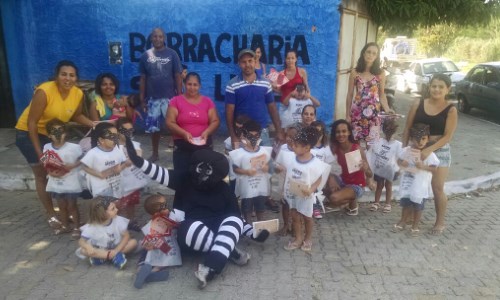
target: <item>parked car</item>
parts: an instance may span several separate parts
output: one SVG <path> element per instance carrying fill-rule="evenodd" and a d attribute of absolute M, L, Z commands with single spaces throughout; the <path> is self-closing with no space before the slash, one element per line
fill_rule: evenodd
<path fill-rule="evenodd" d="M 412 62 L 407 70 L 403 71 L 403 75 L 405 84 L 405 92 L 417 92 L 424 98 L 428 96 L 429 91 L 428 89 L 430 80 L 435 73 L 443 73 L 449 75 L 452 81 L 450 96 L 455 97 L 455 86 L 457 82 L 463 79 L 465 75 L 459 69 L 451 60 L 444 58 L 432 58 L 430 59 L 423 59 Z"/>
<path fill-rule="evenodd" d="M 468 113 L 472 107 L 475 107 L 487 110 L 500 111 L 500 61 L 498 62 L 494 62 L 482 63 L 475 66 L 468 72 L 464 79 L 457 84 L 457 88 L 458 108 L 461 112 Z"/>

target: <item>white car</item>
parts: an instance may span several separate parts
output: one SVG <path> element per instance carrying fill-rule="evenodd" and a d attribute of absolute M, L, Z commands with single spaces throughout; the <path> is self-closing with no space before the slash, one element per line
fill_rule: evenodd
<path fill-rule="evenodd" d="M 452 83 L 450 94 L 450 96 L 455 96 L 455 86 L 458 81 L 462 80 L 465 76 L 451 60 L 444 58 L 433 58 L 431 59 L 424 59 L 415 61 L 411 63 L 408 69 L 404 71 L 403 75 L 405 84 L 405 92 L 414 92 L 418 93 L 423 97 L 427 97 L 428 94 L 429 82 L 432 77 L 435 73 L 442 73 L 450 76 Z"/>

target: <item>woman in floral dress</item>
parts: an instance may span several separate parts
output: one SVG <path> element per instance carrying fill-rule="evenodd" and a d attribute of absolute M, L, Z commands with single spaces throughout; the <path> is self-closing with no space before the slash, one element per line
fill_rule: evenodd
<path fill-rule="evenodd" d="M 380 51 L 377 43 L 368 43 L 363 47 L 355 69 L 351 71 L 349 79 L 349 87 L 346 102 L 346 120 L 351 123 L 355 141 L 366 140 L 370 133 L 371 126 L 380 126 L 380 119 L 379 114 L 381 106 L 386 113 L 395 113 L 389 106 L 384 92 L 385 80 L 385 74 L 380 66 Z"/>

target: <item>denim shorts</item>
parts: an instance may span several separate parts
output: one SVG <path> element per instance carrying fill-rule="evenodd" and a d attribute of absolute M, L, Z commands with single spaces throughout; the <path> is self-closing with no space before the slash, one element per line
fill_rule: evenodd
<path fill-rule="evenodd" d="M 145 127 L 146 133 L 150 133 L 159 132 L 165 123 L 166 113 L 170 99 L 166 98 L 154 99 L 151 98 L 147 100 L 147 116 L 145 122 Z"/>
<path fill-rule="evenodd" d="M 241 202 L 241 208 L 242 212 L 246 213 L 250 213 L 254 210 L 257 212 L 264 212 L 265 210 L 265 202 L 267 198 L 267 196 L 257 196 L 257 197 L 242 199 Z"/>
<path fill-rule="evenodd" d="M 350 184 L 345 184 L 339 176 L 334 175 L 335 179 L 336 179 L 338 184 L 339 184 L 340 188 L 344 188 L 346 187 L 350 188 L 354 191 L 355 195 L 355 199 L 358 199 L 362 197 L 364 193 L 364 187 L 358 185 Z"/>
<path fill-rule="evenodd" d="M 418 211 L 420 211 L 424 210 L 426 199 L 423 199 L 422 203 L 420 204 L 413 202 L 408 198 L 401 198 L 400 201 L 400 206 L 403 207 L 411 207 Z"/>
<path fill-rule="evenodd" d="M 28 131 L 16 130 L 16 145 L 31 167 L 32 166 L 40 164 L 39 158 L 29 137 Z M 44 135 L 38 134 L 39 139 L 40 141 L 40 145 L 42 149 L 44 145 L 51 142 L 51 141 L 48 137 Z"/>
<path fill-rule="evenodd" d="M 440 162 L 438 166 L 439 167 L 448 167 L 448 169 L 451 165 L 451 155 L 450 146 L 448 142 L 447 144 L 446 144 L 434 152 L 435 154 L 438 158 Z"/>

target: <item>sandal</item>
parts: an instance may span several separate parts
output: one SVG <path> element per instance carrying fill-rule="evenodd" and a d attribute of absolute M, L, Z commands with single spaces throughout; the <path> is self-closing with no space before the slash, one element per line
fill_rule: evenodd
<path fill-rule="evenodd" d="M 284 246 L 284 249 L 288 251 L 292 251 L 297 249 L 301 247 L 299 244 L 295 243 L 295 241 L 289 241 L 287 245 Z"/>
<path fill-rule="evenodd" d="M 351 216 L 357 216 L 359 212 L 359 206 L 355 206 L 357 207 L 353 209 L 351 209 L 348 207 L 346 207 L 346 215 Z"/>
<path fill-rule="evenodd" d="M 312 241 L 307 241 L 309 242 L 304 241 L 300 249 L 305 252 L 311 252 L 312 250 Z"/>
<path fill-rule="evenodd" d="M 75 228 L 74 228 L 71 233 L 71 238 L 75 240 L 79 239 L 81 235 L 81 233 L 79 229 Z"/>
<path fill-rule="evenodd" d="M 396 233 L 404 230 L 405 228 L 405 226 L 401 226 L 397 224 L 394 224 L 392 231 L 392 232 Z"/>
<path fill-rule="evenodd" d="M 390 213 L 392 208 L 391 205 L 392 204 L 385 204 L 383 208 L 383 213 Z"/>
<path fill-rule="evenodd" d="M 65 233 L 69 233 L 71 230 L 68 228 L 64 226 L 62 226 L 59 228 L 54 230 L 54 234 L 57 235 L 63 234 Z"/>
<path fill-rule="evenodd" d="M 374 212 L 378 211 L 381 206 L 379 203 L 375 202 L 376 203 L 372 203 L 369 210 L 373 212 Z M 385 206 L 384 209 L 385 211 Z"/>
<path fill-rule="evenodd" d="M 445 227 L 443 227 L 439 229 L 434 227 L 435 228 L 432 228 L 429 232 L 430 235 L 438 236 L 442 234 L 445 229 Z"/>
<path fill-rule="evenodd" d="M 53 216 L 48 219 L 47 220 L 47 221 L 49 225 L 52 229 L 57 229 L 61 228 L 62 224 L 56 217 L 57 216 Z"/>
<path fill-rule="evenodd" d="M 412 227 L 411 232 L 411 237 L 418 237 L 420 234 L 420 230 L 418 229 L 413 229 Z"/>

